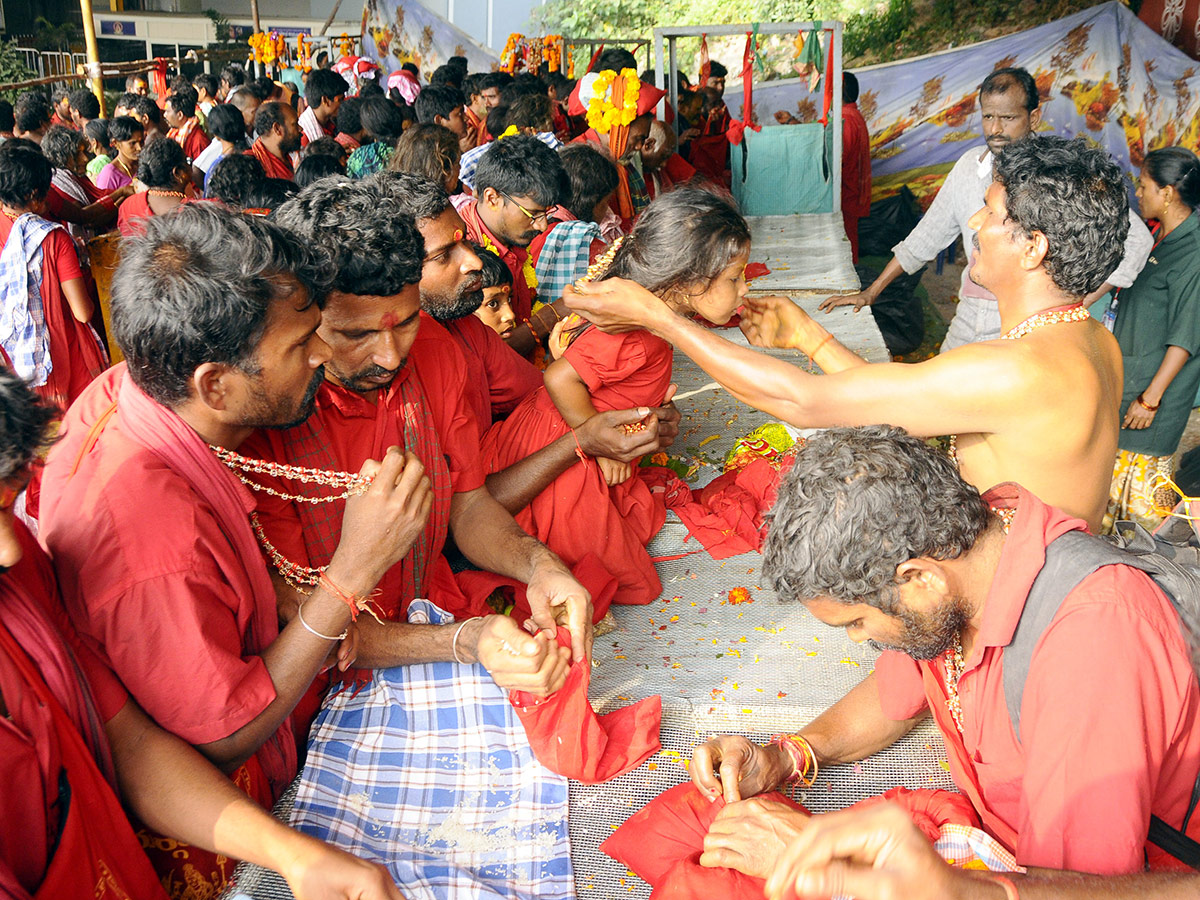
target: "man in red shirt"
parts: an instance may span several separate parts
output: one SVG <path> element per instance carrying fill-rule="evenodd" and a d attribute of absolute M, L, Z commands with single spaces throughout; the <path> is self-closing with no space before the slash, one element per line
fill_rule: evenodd
<path fill-rule="evenodd" d="M 894 427 L 875 427 L 831 430 L 810 440 L 781 487 L 765 552 L 764 569 L 784 598 L 797 598 L 819 619 L 883 650 L 873 673 L 799 733 L 799 742 L 823 765 L 855 761 L 892 744 L 931 714 L 945 742 L 950 772 L 990 833 L 1013 852 L 1021 865 L 1115 875 L 1171 864 L 1171 857 L 1146 840 L 1151 816 L 1181 828 L 1200 766 L 1200 690 L 1178 616 L 1170 601 L 1144 572 L 1120 565 L 1102 567 L 1069 592 L 1035 648 L 1022 695 L 1019 738 L 1010 719 L 1003 681 L 1005 655 L 1052 540 L 1087 525 L 1045 504 L 1016 484 L 999 485 L 982 495 L 962 480 L 950 458 Z M 781 746 L 759 747 L 741 737 L 716 737 L 694 752 L 692 778 L 703 791 L 734 801 L 780 784 L 795 771 Z M 772 819 L 784 830 L 803 830 L 803 818 L 777 808 L 751 810 L 736 802 L 719 815 L 705 846 L 711 862 L 761 874 L 784 847 L 762 839 L 764 823 Z M 1200 837 L 1200 820 L 1193 818 L 1188 831 Z"/>
<path fill-rule="evenodd" d="M 509 345 L 524 356 L 530 356 L 539 342 L 547 337 L 548 330 L 536 328 L 530 320 L 536 293 L 536 276 L 526 248 L 548 225 L 548 211 L 569 196 L 569 181 L 556 153 L 534 136 L 518 135 L 493 142 L 480 160 L 475 175 L 476 198 L 459 209 L 469 239 L 498 254 L 513 275 L 512 306 L 519 324 L 509 338 Z"/>
<path fill-rule="evenodd" d="M 259 432 L 248 445 L 254 454 L 274 462 L 353 470 L 386 446 L 398 443 L 421 462 L 431 485 L 423 502 L 408 504 L 420 510 L 420 522 L 405 535 L 406 555 L 357 597 L 370 596 L 383 621 L 360 615 L 358 661 L 367 668 L 464 658 L 482 663 L 501 686 L 547 694 L 562 686 L 569 653 L 553 644 L 556 613 L 571 629 L 574 658 L 584 658 L 590 646 L 591 598 L 553 553 L 523 531 L 485 489 L 476 419 L 466 400 L 466 369 L 454 341 L 436 322 L 421 315 L 419 289 L 424 243 L 399 204 L 367 181 L 349 185 L 313 186 L 278 211 L 278 220 L 304 242 L 323 247 L 332 258 L 333 286 L 319 331 L 334 353 L 316 395 L 316 414 L 289 429 Z M 324 565 L 340 531 L 337 509 L 314 509 L 277 496 L 261 496 L 259 514 L 273 560 L 293 591 L 280 587 L 284 597 L 300 598 L 296 568 Z M 531 619 L 539 631 L 536 638 L 524 633 L 512 617 L 491 615 L 448 627 L 407 624 L 404 614 L 414 597 L 427 597 L 462 620 L 481 613 L 480 604 L 461 591 L 442 552 L 448 534 L 476 567 L 526 583 Z M 263 479 L 285 496 L 296 493 L 290 480 Z"/>
<path fill-rule="evenodd" d="M 858 235 L 858 220 L 870 215 L 871 186 L 870 132 L 856 102 L 859 95 L 859 85 L 856 76 L 849 72 L 843 72 L 843 137 L 841 181 L 841 204 L 846 234 L 851 244 L 853 261 L 857 264 L 859 256 Z"/>
<path fill-rule="evenodd" d="M 425 252 L 420 281 L 420 307 L 441 324 L 455 340 L 464 358 L 468 401 L 477 418 L 481 434 L 531 392 L 542 386 L 542 374 L 509 347 L 505 340 L 473 314 L 482 301 L 479 260 L 465 237 L 465 226 L 441 186 L 412 174 L 385 172 L 371 177 L 366 182 L 400 204 L 401 211 L 413 218 L 424 241 Z M 574 437 L 567 435 L 520 462 L 486 477 L 487 491 L 511 513 L 517 513 L 567 469 L 580 462 L 578 448 L 588 455 L 629 461 L 670 446 L 678 430 L 679 412 L 671 403 L 661 408 L 620 410 L 596 414 L 575 429 Z M 627 435 L 620 426 L 648 420 L 648 428 Z"/>
<path fill-rule="evenodd" d="M 338 591 L 367 592 L 402 553 L 400 543 L 415 514 L 401 503 L 424 483 L 422 473 L 394 449 L 342 480 L 351 495 L 326 586 L 318 586 L 281 629 L 274 588 L 253 529 L 254 496 L 236 450 L 255 428 L 285 425 L 307 417 L 330 350 L 316 332 L 328 283 L 325 259 L 276 226 L 211 204 L 196 204 L 148 221 L 146 237 L 125 243 L 113 291 L 114 336 L 128 360 L 96 379 L 69 410 L 42 479 L 40 538 L 52 556 L 68 611 L 84 642 L 113 670 L 152 719 L 208 756 L 257 802 L 269 808 L 296 773 L 296 745 L 288 717 L 322 665 L 351 663 L 352 647 L 342 643 L 351 613 Z M 223 860 L 204 875 L 222 879 Z M 183 864 L 164 853 L 163 866 Z"/>
<path fill-rule="evenodd" d="M 329 896 L 397 898 L 401 896 L 383 870 L 290 829 L 253 803 L 210 763 L 183 742 L 153 724 L 94 653 L 80 643 L 63 609 L 51 562 L 13 512 L 13 502 L 28 479 L 31 463 L 44 445 L 54 410 L 42 404 L 17 376 L 0 365 L 0 704 L 7 726 L 0 729 L 0 773 L 6 788 L 0 796 L 0 892 L 6 897 L 94 897 L 98 900 L 165 900 L 165 894 L 121 805 L 184 841 L 280 870 L 298 896 L 328 889 Z M 69 786 L 70 804 L 60 803 L 63 785 Z"/>
<path fill-rule="evenodd" d="M 278 101 L 262 103 L 254 114 L 254 131 L 259 135 L 247 153 L 259 159 L 268 177 L 289 180 L 294 179 L 293 156 L 301 148 L 301 133 L 296 112 L 290 105 Z"/>
<path fill-rule="evenodd" d="M 197 92 L 189 87 L 182 87 L 166 99 L 163 116 L 170 128 L 167 137 L 177 142 L 183 150 L 189 162 L 194 162 L 209 144 L 210 139 L 200 122 L 196 113 L 198 98 Z"/>

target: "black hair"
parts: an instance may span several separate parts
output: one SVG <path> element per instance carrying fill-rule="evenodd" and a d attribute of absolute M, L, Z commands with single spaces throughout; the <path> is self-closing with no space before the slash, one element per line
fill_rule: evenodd
<path fill-rule="evenodd" d="M 15 124 L 15 119 L 13 106 L 11 102 L 4 99 L 0 99 L 0 131 L 9 132 L 13 131 Z"/>
<path fill-rule="evenodd" d="M 112 142 L 121 142 L 131 140 L 136 133 L 141 132 L 144 136 L 145 130 L 141 122 L 132 116 L 118 116 L 109 123 L 109 137 Z"/>
<path fill-rule="evenodd" d="M 211 170 L 206 181 L 206 198 L 221 200 L 229 206 L 241 210 L 249 204 L 244 203 L 245 195 L 253 188 L 266 179 L 265 171 L 259 161 L 253 156 L 240 153 L 232 153 L 220 159 Z"/>
<path fill-rule="evenodd" d="M 637 70 L 637 61 L 633 53 L 626 49 L 619 47 L 612 47 L 603 50 L 590 70 L 596 72 L 609 71 L 620 72 L 625 69 Z"/>
<path fill-rule="evenodd" d="M 49 190 L 54 170 L 49 160 L 38 150 L 23 144 L 16 144 L 12 141 L 6 141 L 4 145 L 0 145 L 0 202 L 14 208 L 25 209 L 31 202 L 43 199 Z"/>
<path fill-rule="evenodd" d="M 54 167 L 70 170 L 74 163 L 76 155 L 81 145 L 85 141 L 82 133 L 65 127 L 56 125 L 47 130 L 41 142 L 41 148 L 42 152 Z"/>
<path fill-rule="evenodd" d="M 340 134 L 356 135 L 361 129 L 360 111 L 364 100 L 359 96 L 345 98 L 339 108 L 337 119 L 337 128 Z"/>
<path fill-rule="evenodd" d="M 243 196 L 243 210 L 260 210 L 273 211 L 285 203 L 300 191 L 297 185 L 293 180 L 266 177 L 247 188 Z"/>
<path fill-rule="evenodd" d="M 191 84 L 197 92 L 202 88 L 206 91 L 209 96 L 215 98 L 219 88 L 219 83 L 218 78 L 209 73 L 201 72 L 194 76 L 191 80 Z"/>
<path fill-rule="evenodd" d="M 515 126 L 520 129 L 528 127 L 538 132 L 553 130 L 553 103 L 546 94 L 531 94 L 519 98 L 509 107 L 506 122 L 508 126 Z"/>
<path fill-rule="evenodd" d="M 97 146 L 107 154 L 111 154 L 112 148 L 110 134 L 110 122 L 106 119 L 96 118 L 88 121 L 84 127 L 84 133 L 86 137 L 95 142 Z"/>
<path fill-rule="evenodd" d="M 69 101 L 69 97 L 71 89 L 65 85 L 61 85 L 52 89 L 51 96 L 51 102 L 56 108 L 61 102 L 65 100 Z"/>
<path fill-rule="evenodd" d="M 532 95 L 548 96 L 545 86 L 532 75 L 533 81 L 518 78 L 500 88 L 500 105 L 511 106 L 521 97 Z"/>
<path fill-rule="evenodd" d="M 365 99 L 371 97 L 376 97 L 385 96 L 385 91 L 383 85 L 373 78 L 360 82 L 358 97 Z"/>
<path fill-rule="evenodd" d="M 347 157 L 347 149 L 333 137 L 325 135 L 308 143 L 302 152 L 302 158 L 306 159 L 311 156 L 323 156 L 331 158 L 340 163 Z"/>
<path fill-rule="evenodd" d="M 220 76 L 220 81 L 224 83 L 231 89 L 244 85 L 246 80 L 246 74 L 244 68 L 239 64 L 235 63 L 231 63 L 222 69 Z"/>
<path fill-rule="evenodd" d="M 127 110 L 134 110 L 138 99 L 141 95 L 130 92 L 126 92 L 119 97 L 114 106 L 114 109 L 119 108 L 124 108 Z"/>
<path fill-rule="evenodd" d="M 188 165 L 187 158 L 182 148 L 175 140 L 165 139 L 148 142 L 142 152 L 138 162 L 138 180 L 150 188 L 167 189 L 177 186 L 177 171 L 182 168 L 186 169 Z"/>
<path fill-rule="evenodd" d="M 16 128 L 23 132 L 34 132 L 48 125 L 52 118 L 53 110 L 50 102 L 44 93 L 30 90 L 19 94 L 14 109 Z"/>
<path fill-rule="evenodd" d="M 482 288 L 488 288 L 502 286 L 510 286 L 514 283 L 511 271 L 505 263 L 494 253 L 478 245 L 472 244 L 472 247 L 482 264 L 481 272 Z"/>
<path fill-rule="evenodd" d="M 253 79 L 250 83 L 257 87 L 262 93 L 263 100 L 265 100 L 278 90 L 278 86 L 270 76 L 263 75 Z"/>
<path fill-rule="evenodd" d="M 388 170 L 375 174 L 364 180 L 373 190 L 395 202 L 399 211 L 418 224 L 438 217 L 453 206 L 440 180 L 430 180 L 413 173 Z"/>
<path fill-rule="evenodd" d="M 461 90 L 450 84 L 430 84 L 421 90 L 414 102 L 417 121 L 421 123 L 433 123 L 436 117 L 448 118 L 456 108 L 461 109 L 465 103 Z"/>
<path fill-rule="evenodd" d="M 857 101 L 860 93 L 860 87 L 857 77 L 851 72 L 847 71 L 843 71 L 842 100 L 846 103 L 853 103 Z"/>
<path fill-rule="evenodd" d="M 469 65 L 466 57 L 461 55 L 455 55 L 448 58 L 446 64 L 461 71 L 464 75 L 467 73 Z"/>
<path fill-rule="evenodd" d="M 294 181 L 297 187 L 301 189 L 325 177 L 332 175 L 345 175 L 345 169 L 339 159 L 327 154 L 308 154 L 295 170 Z"/>
<path fill-rule="evenodd" d="M 730 198 L 704 188 L 682 187 L 657 197 L 640 216 L 633 230 L 620 247 L 602 278 L 622 277 L 632 280 L 660 296 L 670 290 L 706 290 L 737 255 L 748 250 L 750 245 L 749 226 Z"/>
<path fill-rule="evenodd" d="M 721 63 L 712 59 L 710 62 L 708 76 L 718 78 L 727 77 L 728 71 L 726 67 Z"/>
<path fill-rule="evenodd" d="M 144 72 L 134 73 L 128 76 L 125 81 L 126 93 L 134 93 L 133 89 L 139 80 L 145 82 L 149 87 L 149 82 L 148 75 Z"/>
<path fill-rule="evenodd" d="M 164 101 L 178 113 L 189 119 L 196 115 L 196 109 L 198 102 L 198 93 L 189 86 L 176 91 Z"/>
<path fill-rule="evenodd" d="M 435 68 L 430 77 L 429 82 L 431 85 L 448 84 L 461 89 L 463 78 L 463 71 L 457 67 L 444 64 Z"/>
<path fill-rule="evenodd" d="M 310 107 L 319 107 L 324 100 L 334 100 L 339 97 L 344 96 L 349 89 L 349 85 L 343 76 L 331 69 L 315 69 L 309 73 L 304 88 L 304 97 Z"/>
<path fill-rule="evenodd" d="M 419 283 L 424 255 L 424 242 L 411 217 L 405 213 L 397 200 L 379 191 L 372 179 L 353 182 L 331 178 L 311 185 L 276 212 L 276 220 L 304 242 L 321 248 L 330 258 L 334 290 L 354 295 L 392 296 L 407 286 Z"/>
<path fill-rule="evenodd" d="M 261 102 L 266 102 L 273 91 L 274 83 L 267 79 L 270 84 L 264 84 L 262 79 L 249 79 L 241 86 L 241 90 L 247 91 Z"/>
<path fill-rule="evenodd" d="M 92 120 L 100 117 L 100 103 L 96 96 L 87 88 L 79 88 L 70 92 L 69 99 L 70 107 L 84 119 Z"/>
<path fill-rule="evenodd" d="M 58 415 L 58 411 L 39 397 L 16 373 L 0 364 L 0 458 L 0 482 L 8 481 L 24 473 L 36 457 L 42 454 L 51 442 L 49 425 Z"/>
<path fill-rule="evenodd" d="M 212 137 L 218 139 L 229 142 L 240 148 L 245 143 L 247 138 L 244 118 L 241 112 L 237 107 L 230 104 L 216 104 L 207 116 L 207 128 Z"/>
<path fill-rule="evenodd" d="M 254 130 L 261 137 L 269 134 L 275 125 L 279 125 L 281 129 L 286 129 L 286 119 L 283 111 L 288 105 L 277 101 L 262 103 L 257 109 L 254 119 Z"/>
<path fill-rule="evenodd" d="M 392 171 L 412 173 L 442 184 L 460 160 L 458 137 L 443 126 L 431 123 L 422 123 L 410 127 L 399 140 L 387 168 Z"/>
<path fill-rule="evenodd" d="M 158 403 L 171 407 L 187 400 L 194 370 L 204 363 L 221 363 L 254 375 L 258 370 L 257 350 L 265 332 L 271 302 L 286 295 L 291 287 L 281 276 L 295 279 L 307 292 L 310 302 L 323 305 L 329 287 L 328 264 L 320 250 L 264 219 L 233 212 L 211 203 L 187 204 L 169 216 L 150 217 L 145 236 L 125 241 L 112 286 L 113 334 L 128 362 L 128 371 L 134 382 Z"/>
<path fill-rule="evenodd" d="M 411 62 L 407 62 L 401 65 L 401 70 L 407 71 L 418 78 L 420 77 L 420 71 L 417 65 Z"/>
<path fill-rule="evenodd" d="M 150 97 L 146 95 L 140 95 L 134 105 L 134 110 L 139 117 L 145 116 L 148 121 L 151 125 L 156 125 L 161 122 L 161 111 L 155 101 Z"/>
<path fill-rule="evenodd" d="M 487 73 L 483 73 L 480 83 L 480 94 L 485 90 L 494 88 L 499 91 L 512 80 L 508 73 L 498 72 L 491 72 Z"/>
<path fill-rule="evenodd" d="M 619 177 L 615 162 L 590 144 L 567 144 L 558 151 L 559 158 L 568 177 L 570 188 L 569 199 L 562 203 L 571 214 L 581 221 L 593 221 L 593 212 L 597 204 L 610 195 L 618 187 Z"/>
<path fill-rule="evenodd" d="M 1182 204 L 1192 211 L 1200 204 L 1200 162 L 1194 152 L 1183 146 L 1171 146 L 1152 151 L 1146 154 L 1143 167 L 1147 175 L 1160 187 L 1173 186 Z"/>
<path fill-rule="evenodd" d="M 502 103 L 489 109 L 485 118 L 485 126 L 489 134 L 495 137 L 502 133 L 506 130 L 509 107 Z"/>
<path fill-rule="evenodd" d="M 556 152 L 534 136 L 517 135 L 493 142 L 479 160 L 474 177 L 474 187 L 477 197 L 481 197 L 485 189 L 490 187 L 511 197 L 529 198 L 538 204 L 548 207 L 558 204 L 569 195 L 570 188 L 566 174 Z"/>
<path fill-rule="evenodd" d="M 485 73 L 472 73 L 465 76 L 462 82 L 461 87 L 462 92 L 468 103 L 472 96 L 481 95 L 483 90 L 486 77 Z"/>
<path fill-rule="evenodd" d="M 1009 145 L 995 160 L 994 179 L 1006 189 L 1007 220 L 1029 237 L 1036 230 L 1046 236 L 1048 248 L 1042 264 L 1056 287 L 1073 298 L 1096 291 L 1121 260 L 1129 227 L 1127 180 L 1105 150 L 1089 147 L 1082 138 L 1073 140 L 1051 135 L 1033 135 Z"/>
<path fill-rule="evenodd" d="M 995 70 L 988 75 L 981 84 L 979 90 L 980 95 L 992 95 L 1005 93 L 1014 86 L 1022 90 L 1025 96 L 1025 110 L 1030 113 L 1037 109 L 1040 101 L 1036 82 L 1026 69 L 1019 67 L 1003 67 Z"/>
<path fill-rule="evenodd" d="M 375 140 L 393 144 L 403 133 L 404 116 L 394 103 L 382 97 L 368 97 L 363 101 L 359 111 L 360 121 L 363 129 Z"/>

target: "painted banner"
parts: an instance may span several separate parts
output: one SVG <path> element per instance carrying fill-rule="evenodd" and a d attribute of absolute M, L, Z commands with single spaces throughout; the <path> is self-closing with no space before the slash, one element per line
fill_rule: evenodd
<path fill-rule="evenodd" d="M 1195 57 L 1200 56 L 1200 0 L 1143 0 L 1138 13 L 1139 18 L 1169 42 Z"/>
<path fill-rule="evenodd" d="M 1069 137 L 1080 136 L 1109 152 L 1133 179 L 1148 150 L 1179 144 L 1200 151 L 1200 63 L 1176 49 L 1115 0 L 1030 30 L 924 57 L 855 70 L 861 87 L 858 105 L 870 128 L 874 201 L 893 193 L 906 183 L 926 207 L 955 161 L 969 149 L 983 144 L 977 97 L 978 85 L 991 70 L 1006 66 L 1024 66 L 1035 77 L 1042 103 L 1042 129 Z M 805 79 L 790 79 L 754 84 L 753 117 L 763 125 L 811 121 L 820 116 L 822 86 L 811 92 Z M 733 115 L 741 118 L 742 92 L 739 86 L 724 97 Z"/>
<path fill-rule="evenodd" d="M 493 52 L 474 41 L 469 35 L 426 7 L 418 0 L 365 0 L 362 21 L 362 38 L 363 56 L 377 63 L 388 73 L 398 70 L 404 63 L 411 62 L 417 65 L 426 81 L 437 67 L 456 55 L 467 57 L 470 72 L 491 71 L 499 66 L 499 57 Z"/>

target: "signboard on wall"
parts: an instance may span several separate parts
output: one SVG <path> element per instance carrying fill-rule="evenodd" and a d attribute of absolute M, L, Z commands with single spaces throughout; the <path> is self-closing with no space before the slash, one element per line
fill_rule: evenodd
<path fill-rule="evenodd" d="M 120 37 L 131 37 L 136 36 L 136 22 L 132 20 L 100 20 L 100 35 Z"/>

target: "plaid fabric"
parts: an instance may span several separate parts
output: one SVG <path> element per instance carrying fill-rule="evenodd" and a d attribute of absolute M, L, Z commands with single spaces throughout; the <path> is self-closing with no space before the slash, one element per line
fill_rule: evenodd
<path fill-rule="evenodd" d="M 567 829 L 568 783 L 536 762 L 523 729 L 505 695 L 482 667 L 433 662 L 376 671 L 370 685 L 355 696 L 346 690 L 328 698 L 316 721 L 292 816 L 292 824 L 303 831 L 386 866 L 407 897 L 416 900 L 466 900 L 470 898 L 575 898 Z M 453 618 L 427 600 L 415 600 L 409 611 L 410 622 L 444 624 Z"/>
<path fill-rule="evenodd" d="M 562 296 L 565 288 L 586 274 L 589 266 L 590 243 L 600 237 L 600 227 L 596 223 L 573 220 L 555 224 L 547 234 L 537 261 L 536 272 L 541 297 L 551 298 L 550 302 Z"/>
<path fill-rule="evenodd" d="M 377 141 L 370 144 L 360 146 L 352 152 L 347 162 L 346 173 L 351 178 L 360 179 L 385 169 L 394 151 L 394 146 L 382 141 Z"/>
<path fill-rule="evenodd" d="M 26 212 L 15 220 L 0 255 L 0 327 L 0 344 L 7 354 L 17 374 L 34 388 L 45 385 L 52 370 L 49 348 L 49 332 L 46 326 L 41 290 L 43 275 L 43 241 L 50 232 L 63 226 Z"/>
<path fill-rule="evenodd" d="M 460 162 L 460 181 L 471 190 L 475 191 L 474 180 L 474 175 L 479 162 L 483 155 L 491 145 L 490 142 L 471 149 L 462 155 Z M 556 151 L 564 144 L 551 132 L 536 133 L 537 138 L 552 149 Z"/>
<path fill-rule="evenodd" d="M 942 826 L 938 840 L 934 844 L 935 849 L 950 866 L 969 869 L 984 869 L 995 872 L 1025 872 L 1024 868 L 1018 865 L 1014 857 L 994 838 L 981 829 L 959 824 L 947 824 Z"/>

